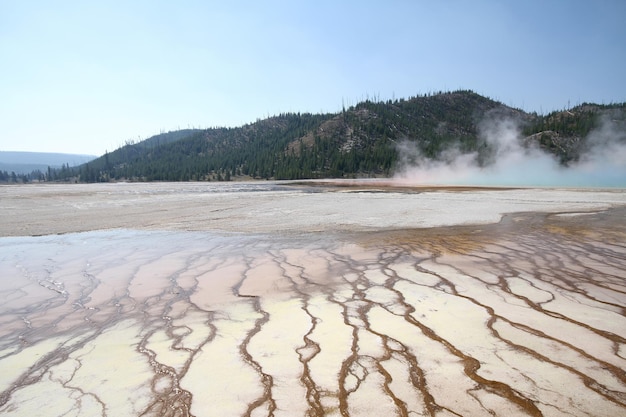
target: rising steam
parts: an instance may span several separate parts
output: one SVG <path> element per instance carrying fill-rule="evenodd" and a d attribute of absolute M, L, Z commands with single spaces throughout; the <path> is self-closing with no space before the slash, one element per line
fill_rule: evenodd
<path fill-rule="evenodd" d="M 480 143 L 484 143 L 491 150 L 486 157 L 477 153 L 463 153 L 457 148 L 447 149 L 438 159 L 430 159 L 423 156 L 414 142 L 406 140 L 400 143 L 397 147 L 399 154 L 399 168 L 394 176 L 397 181 L 413 184 L 451 185 L 502 186 L 555 186 L 578 187 L 626 187 L 626 130 L 608 117 L 603 118 L 599 126 L 588 135 L 579 161 L 571 163 L 566 167 L 559 163 L 555 156 L 540 149 L 537 143 L 523 138 L 517 120 L 505 117 L 492 116 L 486 118 L 478 126 Z"/>

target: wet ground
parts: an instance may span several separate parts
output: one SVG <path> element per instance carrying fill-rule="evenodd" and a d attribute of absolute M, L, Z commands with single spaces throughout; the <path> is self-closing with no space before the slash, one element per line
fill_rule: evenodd
<path fill-rule="evenodd" d="M 257 183 L 224 187 L 201 184 L 118 184 L 0 188 L 0 232 L 0 415 L 59 416 L 349 416 L 490 416 L 621 416 L 626 410 L 626 198 L 620 190 L 378 189 L 378 185 L 341 187 Z"/>

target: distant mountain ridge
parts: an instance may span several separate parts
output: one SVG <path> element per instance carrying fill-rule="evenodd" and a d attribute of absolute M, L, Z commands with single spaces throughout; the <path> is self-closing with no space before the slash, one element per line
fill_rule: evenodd
<path fill-rule="evenodd" d="M 95 159 L 99 156 L 77 154 L 57 153 L 35 152 L 7 151 L 0 151 L 0 171 L 14 172 L 17 174 L 27 174 L 38 169 L 43 172 L 47 171 L 48 167 L 55 168 L 60 168 L 64 165 L 75 167 Z"/>
<path fill-rule="evenodd" d="M 490 164 L 496 152 L 481 132 L 483 122 L 490 119 L 515 120 L 526 145 L 540 148 L 551 154 L 565 166 L 577 162 L 589 149 L 586 136 L 609 118 L 616 128 L 626 132 L 626 103 L 603 105 L 585 103 L 570 109 L 540 115 L 513 108 L 469 90 L 459 90 L 384 101 L 367 100 L 335 113 L 320 114 L 300 113 L 284 113 L 235 128 L 192 129 L 163 133 L 137 143 L 129 143 L 79 167 L 56 170 L 46 180 L 93 182 L 98 181 L 204 181 L 240 179 L 287 179 L 391 176 L 400 164 L 399 148 L 408 143 L 423 159 L 444 160 L 452 153 L 475 155 L 478 165 Z"/>

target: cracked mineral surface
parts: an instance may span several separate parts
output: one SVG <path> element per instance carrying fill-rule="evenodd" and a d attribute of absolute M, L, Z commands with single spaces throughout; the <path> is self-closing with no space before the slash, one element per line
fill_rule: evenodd
<path fill-rule="evenodd" d="M 190 183 L 3 186 L 0 194 L 0 416 L 620 416 L 626 414 L 626 195 L 625 190 L 420 188 L 398 187 L 378 182 L 348 183 L 254 183 L 224 184 Z"/>

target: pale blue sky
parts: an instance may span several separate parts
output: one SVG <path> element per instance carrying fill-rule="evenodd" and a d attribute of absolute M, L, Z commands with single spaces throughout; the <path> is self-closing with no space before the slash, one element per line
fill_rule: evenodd
<path fill-rule="evenodd" d="M 114 150 L 129 139 L 144 139 L 158 132 L 190 127 L 236 126 L 282 112 L 336 112 L 365 98 L 400 98 L 441 90 L 470 89 L 513 106 L 544 113 L 583 102 L 626 102 L 626 0 L 553 1 L 339 1 L 72 1 L 0 0 L 0 150 L 10 150 L 98 154 Z"/>

